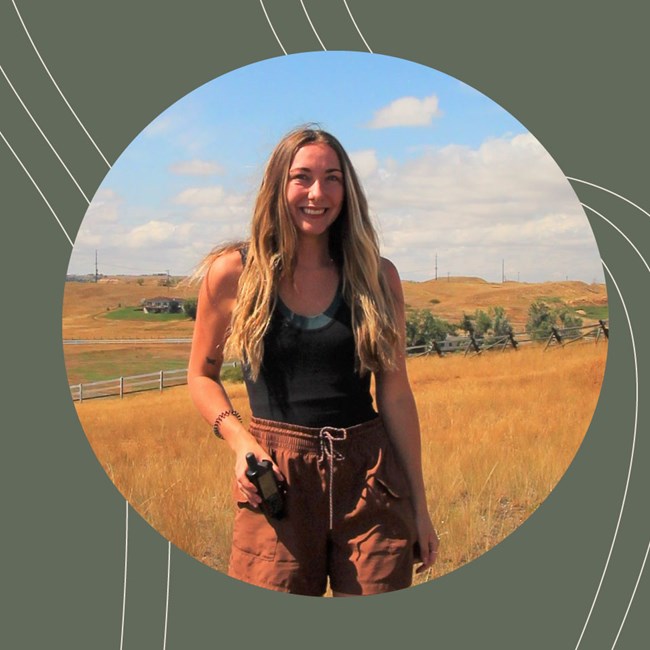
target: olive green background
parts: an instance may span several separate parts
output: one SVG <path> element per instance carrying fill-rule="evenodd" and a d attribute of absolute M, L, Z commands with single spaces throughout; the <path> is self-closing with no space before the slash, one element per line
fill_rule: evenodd
<path fill-rule="evenodd" d="M 501 544 L 475 562 L 432 583 L 385 596 L 349 599 L 314 599 L 272 593 L 230 580 L 172 547 L 168 621 L 165 629 L 168 542 L 128 509 L 128 583 L 123 602 L 127 505 L 92 456 L 70 399 L 61 346 L 61 300 L 71 246 L 45 202 L 5 142 L 0 141 L 4 372 L 1 471 L 3 485 L 2 550 L 3 621 L 0 642 L 4 648 L 124 649 L 237 647 L 308 648 L 353 647 L 391 648 L 421 643 L 435 648 L 630 649 L 645 647 L 650 637 L 650 579 L 642 571 L 650 537 L 648 407 L 650 217 L 611 191 L 650 211 L 648 101 L 648 13 L 639 2 L 440 2 L 347 0 L 355 21 L 373 52 L 415 61 L 453 75 L 483 92 L 517 117 L 544 145 L 567 175 L 605 188 L 574 181 L 574 189 L 584 203 L 608 271 L 612 339 L 601 398 L 586 439 L 568 472 L 538 512 Z M 93 195 L 108 168 L 68 110 L 39 61 L 20 22 L 16 7 L 57 83 L 108 161 L 113 163 L 137 133 L 175 100 L 216 76 L 265 58 L 284 56 L 258 0 L 202 1 L 3 0 L 0 4 L 0 62 L 16 90 L 88 196 Z M 29 118 L 4 78 L 0 76 L 0 129 L 73 239 L 88 206 Z M 367 51 L 342 1 L 305 0 L 304 5 L 326 49 Z M 322 49 L 298 0 L 265 0 L 264 6 L 287 53 Z"/>

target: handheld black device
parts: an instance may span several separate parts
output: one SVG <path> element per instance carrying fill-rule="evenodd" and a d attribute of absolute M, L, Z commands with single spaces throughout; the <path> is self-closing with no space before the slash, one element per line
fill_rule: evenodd
<path fill-rule="evenodd" d="M 260 507 L 268 517 L 278 519 L 282 518 L 284 514 L 284 501 L 280 487 L 277 482 L 273 471 L 271 462 L 267 460 L 258 462 L 254 454 L 250 451 L 246 456 L 246 460 L 248 467 L 246 471 L 246 475 L 251 482 L 256 486 L 258 493 L 262 499 Z"/>

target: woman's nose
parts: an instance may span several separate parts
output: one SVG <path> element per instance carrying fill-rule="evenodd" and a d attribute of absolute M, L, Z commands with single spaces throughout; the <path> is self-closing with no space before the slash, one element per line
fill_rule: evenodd
<path fill-rule="evenodd" d="M 308 194 L 309 198 L 317 198 L 323 195 L 322 189 L 319 181 L 315 180 L 311 185 L 309 189 L 309 193 Z"/>

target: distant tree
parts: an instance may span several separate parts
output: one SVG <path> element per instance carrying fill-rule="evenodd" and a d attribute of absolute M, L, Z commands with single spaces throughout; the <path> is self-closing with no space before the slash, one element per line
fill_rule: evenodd
<path fill-rule="evenodd" d="M 447 335 L 455 333 L 455 327 L 450 323 L 444 320 L 434 316 L 431 312 L 425 309 L 419 310 L 411 310 L 407 313 L 406 330 L 406 341 L 407 347 L 410 347 L 430 344 L 434 341 L 441 341 L 445 339 Z"/>
<path fill-rule="evenodd" d="M 544 301 L 535 301 L 529 306 L 528 313 L 528 319 L 525 327 L 526 331 L 533 340 L 540 340 L 548 338 L 551 334 L 552 328 L 555 324 L 555 317 L 552 309 Z"/>
<path fill-rule="evenodd" d="M 189 298 L 184 301 L 183 306 L 184 311 L 192 320 L 196 320 L 197 304 L 197 298 Z"/>
<path fill-rule="evenodd" d="M 570 328 L 582 326 L 583 320 L 573 312 L 570 308 L 565 305 L 561 305 L 553 309 L 542 301 L 536 301 L 530 305 L 528 313 L 528 320 L 526 326 L 526 330 L 532 339 L 539 340 L 547 339 L 551 335 L 553 326 L 566 334 L 569 329 L 568 335 L 573 336 L 578 335 L 574 332 L 570 332 Z"/>
<path fill-rule="evenodd" d="M 507 318 L 505 310 L 502 306 L 496 306 L 490 309 L 490 313 L 492 320 L 492 332 L 495 337 L 502 337 L 507 335 L 512 332 L 512 327 Z"/>
<path fill-rule="evenodd" d="M 165 275 L 158 280 L 158 286 L 170 287 L 174 287 L 178 284 L 178 280 L 177 279 L 172 277 L 172 276 Z"/>
<path fill-rule="evenodd" d="M 584 321 L 567 307 L 563 307 L 557 310 L 557 318 L 561 326 L 560 328 L 566 336 L 575 337 L 579 335 L 579 332 L 575 331 L 571 331 L 571 328 L 581 327 Z"/>
<path fill-rule="evenodd" d="M 457 327 L 462 330 L 467 334 L 474 333 L 475 329 L 472 317 L 464 312 L 463 317 Z"/>
<path fill-rule="evenodd" d="M 474 324 L 474 332 L 476 337 L 480 338 L 485 336 L 492 327 L 492 320 L 489 314 L 482 310 L 477 309 L 474 314 L 473 318 Z"/>

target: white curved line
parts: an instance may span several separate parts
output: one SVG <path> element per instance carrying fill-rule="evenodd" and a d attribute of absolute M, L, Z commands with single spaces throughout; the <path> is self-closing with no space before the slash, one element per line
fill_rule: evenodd
<path fill-rule="evenodd" d="M 650 542 L 646 549 L 645 555 L 633 590 L 616 636 L 610 650 L 614 650 L 619 638 L 636 593 L 640 580 L 645 568 L 650 548 Z M 583 207 L 597 215 L 620 233 L 623 238 L 631 245 L 646 267 L 650 273 L 650 267 L 640 252 L 631 240 L 613 223 L 597 211 L 586 204 L 582 203 Z M 594 185 L 596 187 L 612 194 L 633 205 L 643 212 L 647 214 L 647 212 L 624 197 L 621 196 L 604 188 Z"/>
<path fill-rule="evenodd" d="M 612 222 L 596 210 L 585 203 L 580 203 L 584 208 L 592 212 L 606 222 L 620 234 L 630 245 L 635 251 L 644 264 L 650 274 L 650 266 L 636 246 L 623 231 L 622 231 Z"/>
<path fill-rule="evenodd" d="M 260 0 L 260 4 L 263 10 L 264 14 L 271 29 L 277 41 L 285 55 L 288 54 L 286 50 L 280 40 L 272 24 L 264 5 L 263 0 Z"/>
<path fill-rule="evenodd" d="M 650 543 L 649 541 L 646 551 L 642 565 L 634 588 L 618 631 L 612 646 L 610 650 L 614 650 L 630 609 L 636 593 L 641 577 L 643 573 L 650 549 Z"/>
<path fill-rule="evenodd" d="M 632 201 L 621 195 L 608 189 L 593 183 L 586 181 L 573 177 L 567 176 L 566 178 L 571 181 L 574 181 L 588 185 L 601 190 L 610 194 L 626 202 L 634 207 L 643 213 L 650 218 L 650 213 Z"/>
<path fill-rule="evenodd" d="M 169 604 L 170 582 L 171 549 L 171 542 L 168 542 L 167 574 L 166 598 L 165 609 L 164 629 L 163 646 L 163 650 L 166 650 L 167 637 L 168 621 Z"/>
<path fill-rule="evenodd" d="M 46 72 L 68 108 L 71 112 L 84 132 L 109 168 L 110 169 L 111 165 L 108 161 L 83 124 L 67 100 L 50 72 L 34 42 L 26 26 L 15 2 L 15 0 L 12 0 L 12 3 L 24 30 L 33 48 Z"/>
<path fill-rule="evenodd" d="M 44 133 L 14 87 L 1 65 L 0 66 L 0 70 L 20 103 L 44 139 L 80 192 L 89 205 L 90 201 L 56 150 Z"/>
<path fill-rule="evenodd" d="M 327 51 L 314 26 L 305 7 L 303 0 L 300 0 L 300 3 L 311 27 L 319 42 L 321 46 L 324 51 Z"/>
<path fill-rule="evenodd" d="M 576 646 L 575 650 L 579 648 L 583 637 L 592 614 L 608 569 L 609 564 L 620 526 L 625 505 L 630 481 L 634 457 L 636 443 L 638 420 L 639 390 L 638 392 L 638 364 L 634 333 L 628 311 L 624 299 L 618 286 L 611 272 L 604 261 L 601 260 L 616 289 L 624 309 L 625 314 L 630 334 L 633 351 L 635 376 L 635 401 L 634 430 L 632 442 L 632 446 L 625 485 L 623 497 L 614 533 L 605 564 L 598 586 L 589 611 Z"/>
<path fill-rule="evenodd" d="M 27 175 L 38 192 L 49 209 L 59 225 L 64 234 L 72 246 L 74 247 L 73 242 L 56 213 L 35 181 L 19 157 L 9 143 L 2 132 L 0 130 L 0 136 L 3 140 Z"/>
<path fill-rule="evenodd" d="M 374 53 L 373 52 L 366 41 L 357 24 L 351 12 L 347 3 L 347 0 L 343 0 L 344 4 L 351 19 L 359 35 L 363 41 L 366 47 L 370 53 Z"/>
<path fill-rule="evenodd" d="M 129 508 L 128 501 L 125 500 L 126 511 L 125 528 L 124 574 L 123 589 L 122 619 L 121 623 L 120 646 L 120 650 L 124 649 L 123 648 L 126 604 L 127 584 L 128 551 L 128 544 Z"/>

